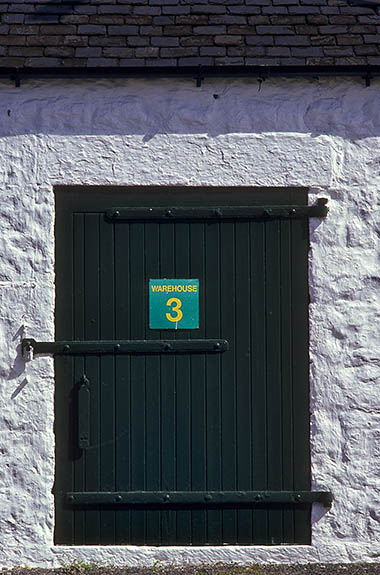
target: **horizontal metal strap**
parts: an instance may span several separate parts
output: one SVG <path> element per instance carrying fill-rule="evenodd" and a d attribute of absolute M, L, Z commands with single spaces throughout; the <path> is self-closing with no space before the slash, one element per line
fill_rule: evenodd
<path fill-rule="evenodd" d="M 209 220 L 238 219 L 252 220 L 257 219 L 302 219 L 314 217 L 321 218 L 326 217 L 328 212 L 327 203 L 328 200 L 324 198 L 319 198 L 316 204 L 309 206 L 292 205 L 266 206 L 230 206 L 210 207 L 211 206 L 183 207 L 114 207 L 107 210 L 105 214 L 107 220 L 111 222 L 137 220 L 158 220 L 162 221 L 185 220 Z"/>
<path fill-rule="evenodd" d="M 177 340 L 130 340 L 100 341 L 68 341 L 46 342 L 39 342 L 32 338 L 22 339 L 22 349 L 23 355 L 31 349 L 34 355 L 39 354 L 70 355 L 133 354 L 162 353 L 219 353 L 228 350 L 229 346 L 228 341 L 223 339 L 199 339 Z"/>
<path fill-rule="evenodd" d="M 320 503 L 328 508 L 334 499 L 332 493 L 319 491 L 170 491 L 135 491 L 133 492 L 72 492 L 66 493 L 66 501 L 74 505 L 94 505 L 103 504 L 136 506 L 177 505 L 185 506 L 198 505 L 235 505 L 280 504 L 303 504 Z"/>

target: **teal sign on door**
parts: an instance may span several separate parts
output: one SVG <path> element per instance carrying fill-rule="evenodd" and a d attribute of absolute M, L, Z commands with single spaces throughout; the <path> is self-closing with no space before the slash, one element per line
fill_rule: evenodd
<path fill-rule="evenodd" d="M 149 327 L 152 329 L 195 329 L 199 328 L 199 279 L 149 279 Z"/>

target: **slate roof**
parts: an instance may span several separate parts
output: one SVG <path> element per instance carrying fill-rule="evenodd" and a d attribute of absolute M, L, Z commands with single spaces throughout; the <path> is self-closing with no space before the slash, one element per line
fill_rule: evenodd
<path fill-rule="evenodd" d="M 380 9 L 370 4 L 357 5 L 359 0 L 105 0 L 0 0 L 0 67 L 61 67 L 208 66 L 284 66 L 357 65 L 380 64 Z"/>

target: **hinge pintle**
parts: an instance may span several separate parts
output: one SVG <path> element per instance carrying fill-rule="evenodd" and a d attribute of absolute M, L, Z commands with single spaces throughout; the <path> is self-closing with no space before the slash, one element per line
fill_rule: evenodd
<path fill-rule="evenodd" d="M 26 339 L 22 340 L 22 357 L 25 362 L 29 362 L 33 360 L 34 358 L 34 348 L 31 340 L 24 340 Z"/>

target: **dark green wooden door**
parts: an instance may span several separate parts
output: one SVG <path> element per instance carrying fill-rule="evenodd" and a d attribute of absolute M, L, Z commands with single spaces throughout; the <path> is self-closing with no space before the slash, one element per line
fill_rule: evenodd
<path fill-rule="evenodd" d="M 293 491 L 310 489 L 309 468 L 307 278 L 308 221 L 285 219 L 249 219 L 157 220 L 109 221 L 104 214 L 110 206 L 163 205 L 211 205 L 259 203 L 305 203 L 305 191 L 264 191 L 242 190 L 238 193 L 176 190 L 165 193 L 159 191 L 57 190 L 57 339 L 88 340 L 226 339 L 230 349 L 222 353 L 137 354 L 121 355 L 116 354 L 56 358 L 56 542 L 63 544 L 98 544 L 189 545 L 310 543 L 310 505 L 259 501 L 223 504 L 223 496 L 211 502 L 209 492 Z M 200 281 L 200 329 L 160 331 L 149 329 L 148 306 L 148 284 L 150 278 L 194 278 Z M 151 492 L 152 496 L 168 497 L 164 505 L 158 500 L 122 503 L 116 499 L 101 500 L 101 493 Z M 100 500 L 71 502 L 66 493 L 100 493 Z M 187 492 L 204 493 L 204 499 L 191 504 Z M 177 500 L 171 504 L 170 493 L 177 493 Z M 89 438 L 79 437 L 88 428 Z"/>

